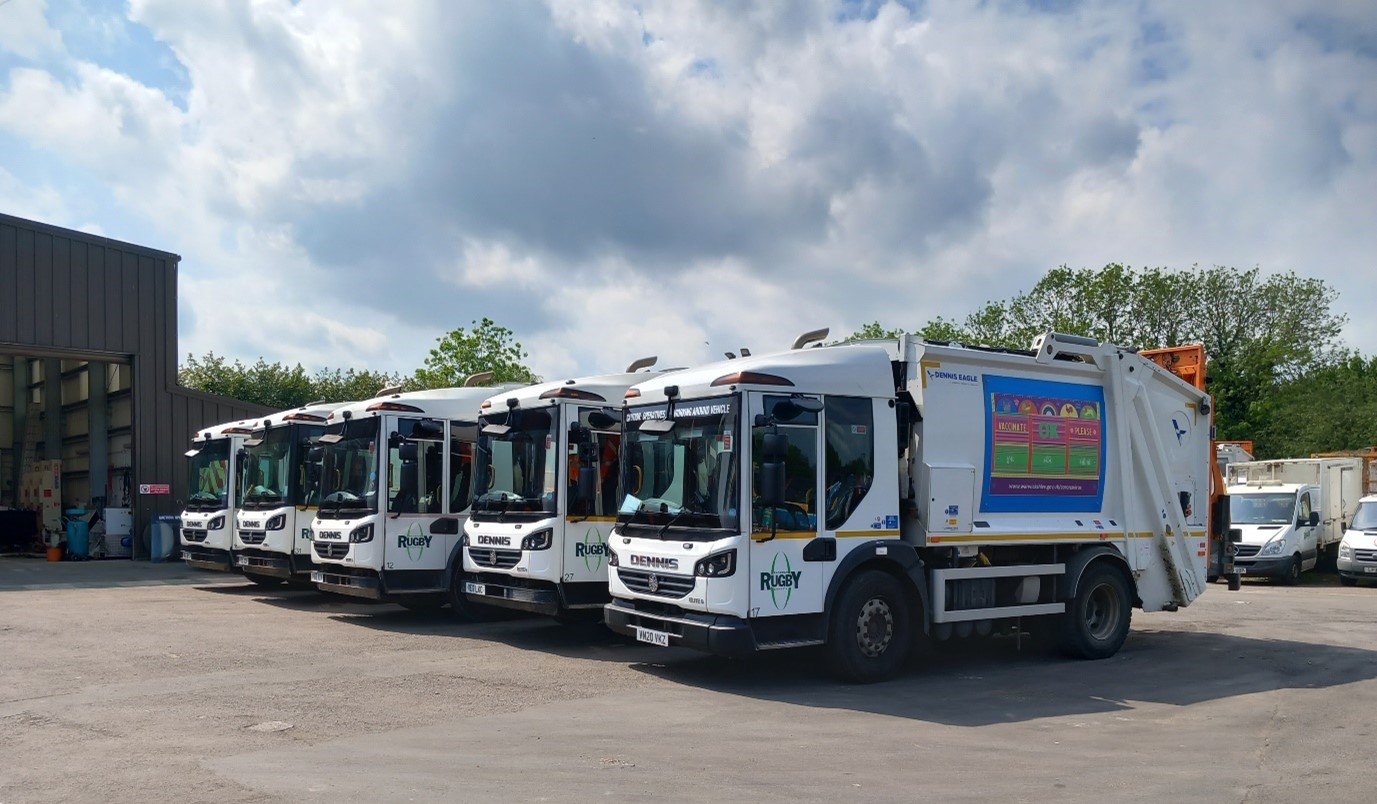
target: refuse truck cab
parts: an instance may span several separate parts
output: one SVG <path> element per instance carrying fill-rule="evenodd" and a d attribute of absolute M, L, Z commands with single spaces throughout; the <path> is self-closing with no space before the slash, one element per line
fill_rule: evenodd
<path fill-rule="evenodd" d="M 238 513 L 234 541 L 236 563 L 245 576 L 256 583 L 270 587 L 292 579 L 309 583 L 314 564 L 310 527 L 320 500 L 320 453 L 315 440 L 324 433 L 328 415 L 344 403 L 315 403 L 260 419 L 238 453 L 243 483 L 243 501 Z"/>
<path fill-rule="evenodd" d="M 316 566 L 311 578 L 321 590 L 394 602 L 415 609 L 434 609 L 450 603 L 461 616 L 467 611 L 462 584 L 461 539 L 473 489 L 473 453 L 480 403 L 501 389 L 470 384 L 464 387 L 386 394 L 334 410 L 329 414 L 325 433 L 319 437 L 322 472 L 321 500 L 311 527 Z"/>
<path fill-rule="evenodd" d="M 233 553 L 233 545 L 236 511 L 241 503 L 242 491 L 237 469 L 237 454 L 254 427 L 254 420 L 241 420 L 217 425 L 200 430 L 193 436 L 191 448 L 187 451 L 190 495 L 180 517 L 179 538 L 181 557 L 189 566 L 227 572 L 238 572 Z"/>
<path fill-rule="evenodd" d="M 606 542 L 621 500 L 619 462 L 621 403 L 628 388 L 651 375 L 639 370 L 655 364 L 653 356 L 631 364 L 624 373 L 547 382 L 500 394 L 483 402 L 476 448 L 478 455 L 474 503 L 465 526 L 464 547 L 465 592 L 470 602 L 539 613 L 565 620 L 591 614 L 596 620 L 607 600 Z"/>

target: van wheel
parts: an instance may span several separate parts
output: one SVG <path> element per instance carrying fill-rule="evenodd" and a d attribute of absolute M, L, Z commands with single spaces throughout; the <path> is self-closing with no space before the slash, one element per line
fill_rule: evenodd
<path fill-rule="evenodd" d="M 245 572 L 244 577 L 260 587 L 270 588 L 282 585 L 286 579 L 278 577 Z"/>
<path fill-rule="evenodd" d="M 1060 616 L 1059 646 L 1062 652 L 1075 658 L 1094 659 L 1108 658 L 1116 653 L 1125 641 L 1129 631 L 1132 609 L 1128 586 L 1121 572 L 1102 561 L 1089 567 L 1081 578 L 1076 594 L 1065 613 Z"/>
<path fill-rule="evenodd" d="M 1339 575 L 1339 582 L 1342 586 L 1349 587 L 1356 586 L 1358 582 L 1356 578 Z"/>
<path fill-rule="evenodd" d="M 834 671 L 844 679 L 860 683 L 872 683 L 892 677 L 901 669 L 910 651 L 912 643 L 909 604 L 904 591 L 897 580 L 882 571 L 868 570 L 851 579 L 838 597 L 828 622 L 828 642 L 829 660 Z"/>
<path fill-rule="evenodd" d="M 1289 586 L 1294 586 L 1300 583 L 1302 571 L 1302 562 L 1300 556 L 1296 554 L 1290 564 L 1279 578 L 1282 584 Z"/>

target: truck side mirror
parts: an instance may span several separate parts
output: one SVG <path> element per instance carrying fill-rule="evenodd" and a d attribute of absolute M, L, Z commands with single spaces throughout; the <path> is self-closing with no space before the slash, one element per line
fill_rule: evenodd
<path fill-rule="evenodd" d="M 1309 526 L 1314 526 L 1318 525 L 1319 521 L 1319 515 L 1317 511 L 1311 511 L 1308 519 L 1306 523 Z"/>
<path fill-rule="evenodd" d="M 1228 541 L 1234 543 L 1241 543 L 1243 539 L 1243 533 L 1241 528 L 1232 528 L 1228 530 Z"/>
<path fill-rule="evenodd" d="M 779 433 L 765 433 L 762 437 L 762 462 L 780 462 L 782 468 L 782 460 L 787 455 L 788 443 L 787 436 Z"/>
<path fill-rule="evenodd" d="M 307 461 L 310 463 L 319 463 L 323 462 L 324 454 L 324 447 L 318 446 L 312 446 L 307 452 Z"/>
<path fill-rule="evenodd" d="M 403 463 L 413 463 L 417 461 L 418 454 L 416 442 L 407 441 L 397 446 L 399 458 Z"/>
<path fill-rule="evenodd" d="M 767 507 L 774 507 L 784 504 L 785 476 L 785 465 L 783 461 L 767 461 L 761 464 L 759 496 L 762 504 Z"/>
<path fill-rule="evenodd" d="M 575 491 L 575 499 L 580 502 L 591 502 L 595 497 L 598 471 L 592 466 L 579 467 Z"/>

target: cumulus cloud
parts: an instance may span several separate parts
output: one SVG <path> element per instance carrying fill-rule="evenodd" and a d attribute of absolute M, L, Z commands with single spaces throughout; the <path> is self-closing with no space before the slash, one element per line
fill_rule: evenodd
<path fill-rule="evenodd" d="M 1199 3 L 871 2 L 824 0 L 731 6 L 686 0 L 524 0 L 499 4 L 409 0 L 382 6 L 362 0 L 187 3 L 133 0 L 126 20 L 175 57 L 178 70 L 144 71 L 66 46 L 39 3 L 24 3 L 29 45 L 0 76 L 0 131 L 62 167 L 48 172 L 0 161 L 0 196 L 63 225 L 89 225 L 182 254 L 183 350 L 399 371 L 418 366 L 437 335 L 487 315 L 514 330 L 545 377 L 617 369 L 644 351 L 680 365 L 714 358 L 731 349 L 783 347 L 800 331 L 829 324 L 839 336 L 871 320 L 913 328 L 938 315 L 952 318 L 1030 286 L 1051 266 L 1227 264 L 1321 276 L 1340 291 L 1352 345 L 1370 351 L 1377 329 L 1361 312 L 1377 283 L 1366 262 L 1377 243 L 1368 211 L 1377 182 L 1377 19 L 1350 2 Z M 238 287 L 254 305 L 226 309 Z M 120 205 L 103 221 L 95 196 Z"/>

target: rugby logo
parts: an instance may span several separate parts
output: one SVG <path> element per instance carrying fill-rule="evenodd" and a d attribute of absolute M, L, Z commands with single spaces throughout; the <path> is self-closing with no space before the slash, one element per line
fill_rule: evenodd
<path fill-rule="evenodd" d="M 414 562 L 419 561 L 427 547 L 431 544 L 432 536 L 423 533 L 419 524 L 412 524 L 408 528 L 406 533 L 398 536 L 397 546 L 406 550 L 409 559 Z"/>
<path fill-rule="evenodd" d="M 782 610 L 788 606 L 793 591 L 799 588 L 802 571 L 793 571 L 787 555 L 781 552 L 776 554 L 773 558 L 770 571 L 760 573 L 760 592 L 769 591 L 773 606 L 778 610 Z"/>
<path fill-rule="evenodd" d="M 601 570 L 608 549 L 598 527 L 590 527 L 586 532 L 582 541 L 575 543 L 574 548 L 575 558 L 582 558 L 588 573 L 594 573 Z"/>

